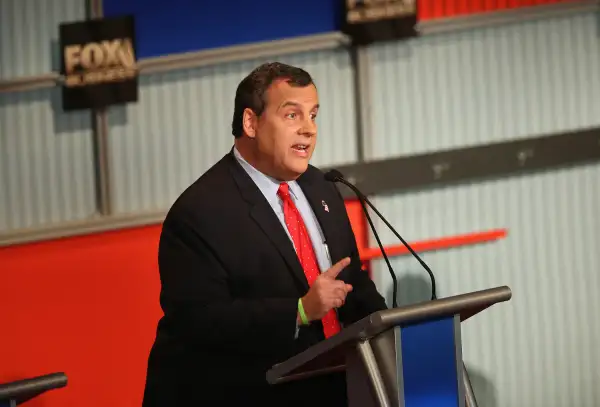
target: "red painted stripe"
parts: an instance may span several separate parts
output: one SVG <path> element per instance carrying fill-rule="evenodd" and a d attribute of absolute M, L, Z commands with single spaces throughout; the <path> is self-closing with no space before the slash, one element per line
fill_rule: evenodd
<path fill-rule="evenodd" d="M 486 231 L 427 240 L 419 241 L 412 243 L 408 242 L 416 252 L 432 251 L 437 250 L 453 248 L 483 243 L 497 240 L 506 237 L 507 233 L 505 228 Z M 366 261 L 382 257 L 381 250 L 378 248 L 367 248 L 359 251 L 361 260 Z M 411 253 L 402 244 L 392 246 L 384 247 L 388 257 L 393 256 L 405 255 Z"/>
<path fill-rule="evenodd" d="M 574 0 L 418 0 L 418 19 L 422 21 L 461 16 L 472 14 L 485 13 L 523 7 L 527 7 L 568 2 Z"/>

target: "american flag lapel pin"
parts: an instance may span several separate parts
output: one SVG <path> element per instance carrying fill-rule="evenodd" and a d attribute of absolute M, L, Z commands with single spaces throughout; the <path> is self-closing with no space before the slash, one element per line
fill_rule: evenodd
<path fill-rule="evenodd" d="M 323 200 L 322 199 L 322 204 L 325 211 L 328 212 L 329 212 L 329 209 L 327 203 Z"/>

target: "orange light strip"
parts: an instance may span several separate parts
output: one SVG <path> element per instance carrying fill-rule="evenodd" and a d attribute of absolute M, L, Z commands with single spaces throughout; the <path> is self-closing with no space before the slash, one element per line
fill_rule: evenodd
<path fill-rule="evenodd" d="M 452 236 L 434 239 L 419 241 L 413 243 L 409 242 L 410 246 L 417 252 L 433 251 L 484 243 L 501 239 L 507 236 L 507 229 L 495 229 L 492 230 Z M 362 261 L 367 261 L 383 257 L 380 249 L 378 248 L 359 248 L 360 257 Z M 389 246 L 384 248 L 388 257 L 410 254 L 409 250 L 404 245 L 400 244 L 399 245 Z"/>

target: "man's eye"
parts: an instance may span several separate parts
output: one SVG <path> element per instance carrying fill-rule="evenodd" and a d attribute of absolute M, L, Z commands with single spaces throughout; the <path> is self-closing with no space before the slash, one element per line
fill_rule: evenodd
<path fill-rule="evenodd" d="M 289 113 L 285 116 L 291 119 L 294 119 L 296 117 L 296 113 L 295 113 L 291 112 L 293 113 Z"/>
<path fill-rule="evenodd" d="M 318 114 L 314 113 L 312 114 L 311 115 L 311 119 L 314 120 L 316 119 L 317 115 Z"/>

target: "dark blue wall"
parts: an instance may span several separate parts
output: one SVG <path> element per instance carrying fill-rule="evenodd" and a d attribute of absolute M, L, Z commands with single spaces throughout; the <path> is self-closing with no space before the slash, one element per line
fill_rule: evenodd
<path fill-rule="evenodd" d="M 343 0 L 305 0 L 294 2 L 283 2 L 279 0 L 227 0 L 223 1 L 195 0 L 103 0 L 105 17 L 131 14 L 135 15 L 138 58 L 152 57 L 184 52 L 201 50 L 268 40 L 274 40 L 335 31 L 339 30 L 343 4 Z"/>

